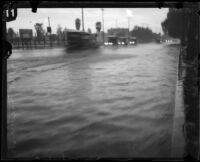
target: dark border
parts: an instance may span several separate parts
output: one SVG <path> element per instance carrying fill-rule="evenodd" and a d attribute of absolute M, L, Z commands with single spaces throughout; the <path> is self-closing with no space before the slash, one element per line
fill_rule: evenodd
<path fill-rule="evenodd" d="M 107 8 L 183 8 L 181 7 L 188 8 L 193 8 L 197 5 L 188 1 L 183 2 L 173 1 L 161 2 L 163 1 L 143 1 L 145 2 L 138 1 L 134 1 L 134 2 L 129 0 L 119 1 L 118 2 L 114 1 L 106 1 L 108 2 L 102 1 L 65 1 L 61 0 L 63 1 L 32 1 L 34 5 L 38 3 L 36 2 L 39 2 L 38 8 L 101 8 L 99 7 Z M 153 158 L 155 159 L 149 158 L 83 158 L 79 159 L 65 158 L 66 159 L 60 158 L 53 158 L 49 159 L 47 158 L 33 159 L 29 158 L 17 159 L 9 159 L 6 157 L 7 153 L 7 60 L 3 58 L 4 55 L 0 55 L 2 56 L 2 98 L 1 121 L 2 121 L 1 128 L 2 133 L 1 134 L 1 160 L 56 160 L 78 160 L 88 161 L 92 160 L 99 161 L 105 160 L 118 161 L 126 161 L 139 160 L 162 161 L 170 160 L 175 161 L 181 161 L 182 159 L 160 158 Z M 30 1 L 13 1 L 17 3 L 14 5 L 18 8 L 31 8 Z M 1 6 L 1 17 L 3 8 Z M 3 22 L 1 18 L 2 27 L 3 26 Z M 2 30 L 1 35 L 3 32 L 3 27 Z M 2 1 L 5 2 L 9 2 L 7 1 Z M 199 158 L 200 160 L 200 156 L 199 154 Z M 196 1 L 191 1 L 194 2 Z M 200 33 L 199 36 L 200 38 Z"/>
<path fill-rule="evenodd" d="M 38 4 L 38 8 L 102 8 L 100 7 L 107 8 L 183 8 L 187 7 L 192 8 L 196 6 L 194 3 L 196 1 L 180 1 L 182 2 L 176 1 L 168 1 L 164 2 L 160 1 L 149 1 L 145 0 L 141 1 L 137 0 L 136 1 L 128 0 L 122 0 L 116 1 L 112 0 L 104 1 L 97 0 L 93 1 L 92 0 L 86 1 L 76 0 L 74 1 L 60 0 L 58 1 L 32 1 L 33 6 L 34 5 Z M 23 8 L 31 8 L 30 1 L 14 1 L 19 3 L 16 3 L 16 7 Z"/>

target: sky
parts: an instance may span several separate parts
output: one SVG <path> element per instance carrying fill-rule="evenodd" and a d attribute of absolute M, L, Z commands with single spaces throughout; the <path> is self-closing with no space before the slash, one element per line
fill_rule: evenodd
<path fill-rule="evenodd" d="M 104 30 L 106 33 L 108 29 L 117 27 L 122 28 L 128 28 L 128 17 L 130 21 L 130 30 L 132 30 L 135 25 L 151 28 L 153 32 L 162 33 L 161 22 L 166 18 L 168 10 L 167 8 L 160 9 L 156 8 L 104 8 L 103 13 L 101 8 L 84 8 L 84 27 L 86 32 L 89 27 L 92 31 L 92 33 L 96 33 L 95 23 L 98 21 L 102 22 L 102 17 L 104 17 Z M 18 9 L 18 15 L 16 20 L 7 23 L 7 29 L 11 27 L 13 28 L 15 32 L 19 32 L 19 29 L 32 29 L 35 34 L 34 23 L 42 23 L 45 31 L 48 25 L 48 16 L 50 19 L 50 25 L 52 28 L 52 33 L 56 33 L 56 30 L 59 24 L 63 28 L 71 29 L 75 29 L 75 19 L 77 18 L 82 19 L 82 8 L 68 8 L 50 9 L 38 8 L 37 13 L 33 13 L 30 8 L 28 9 Z M 81 28 L 82 30 L 82 25 Z"/>

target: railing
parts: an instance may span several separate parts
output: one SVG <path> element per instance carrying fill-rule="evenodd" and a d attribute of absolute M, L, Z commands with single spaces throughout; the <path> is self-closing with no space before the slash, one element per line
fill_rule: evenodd
<path fill-rule="evenodd" d="M 19 40 L 15 41 L 10 41 L 11 45 L 12 43 L 12 48 L 15 49 L 28 49 L 37 48 L 41 48 L 56 47 L 65 46 L 67 45 L 67 41 L 61 40 L 50 41 L 48 40 L 42 40 L 40 41 L 36 40 L 26 41 Z"/>

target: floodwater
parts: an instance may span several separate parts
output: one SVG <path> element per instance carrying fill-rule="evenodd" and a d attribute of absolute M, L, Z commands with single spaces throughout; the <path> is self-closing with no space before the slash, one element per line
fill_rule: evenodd
<path fill-rule="evenodd" d="M 21 50 L 14 50 L 12 55 L 8 60 L 8 149 L 9 157 L 41 157 L 53 158 L 57 157 L 61 158 L 94 157 L 111 157 L 115 158 L 124 157 L 169 157 L 171 149 L 173 120 L 174 112 L 175 89 L 178 70 L 178 64 L 179 46 L 167 45 L 150 43 L 152 44 L 141 44 L 131 47 L 105 47 L 95 50 L 89 50 L 72 53 L 67 53 L 64 48 Z"/>

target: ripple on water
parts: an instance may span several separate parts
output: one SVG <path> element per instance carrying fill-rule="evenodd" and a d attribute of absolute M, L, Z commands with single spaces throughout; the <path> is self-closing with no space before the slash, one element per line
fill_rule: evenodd
<path fill-rule="evenodd" d="M 78 53 L 69 55 L 60 49 L 52 49 L 36 50 L 27 54 L 24 60 L 19 58 L 25 55 L 24 51 L 17 53 L 17 57 L 7 61 L 9 64 L 13 63 L 13 67 L 9 66 L 8 74 L 10 79 L 16 78 L 8 88 L 9 102 L 14 103 L 15 117 L 14 127 L 15 131 L 16 149 L 15 156 L 24 157 L 88 157 L 169 157 L 170 149 L 173 108 L 174 90 L 176 78 L 176 67 L 178 50 L 174 48 L 155 44 L 145 44 L 130 48 L 120 48 L 112 49 L 104 48 L 96 51 L 94 56 L 91 52 Z M 13 69 L 21 72 L 16 74 Z M 8 103 L 10 112 L 12 108 Z M 44 56 L 40 55 L 44 52 Z M 57 52 L 59 56 L 55 56 Z"/>

